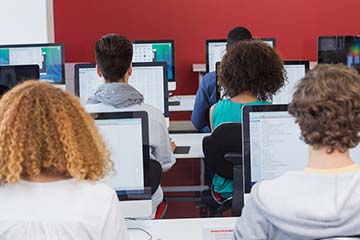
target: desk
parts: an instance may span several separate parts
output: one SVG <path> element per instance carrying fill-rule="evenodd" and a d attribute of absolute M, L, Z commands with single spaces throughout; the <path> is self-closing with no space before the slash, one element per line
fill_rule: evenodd
<path fill-rule="evenodd" d="M 200 160 L 200 186 L 174 186 L 172 187 L 162 186 L 164 192 L 185 192 L 202 191 L 208 189 L 208 187 L 204 185 L 204 164 L 202 158 L 204 157 L 203 152 L 202 145 L 202 141 L 204 137 L 210 135 L 210 133 L 195 133 L 189 134 L 186 133 L 182 134 L 170 134 L 170 136 L 175 142 L 177 146 L 190 146 L 190 151 L 186 154 L 175 154 L 176 159 L 181 159 L 196 158 Z"/>
<path fill-rule="evenodd" d="M 200 218 L 178 219 L 150 220 L 135 220 L 131 221 L 127 220 L 127 224 L 128 228 L 140 228 L 145 230 L 151 234 L 153 240 L 203 240 L 203 229 L 209 228 L 216 229 L 234 229 L 236 222 L 238 218 L 234 217 L 228 217 L 226 218 Z M 138 230 L 129 230 L 130 240 L 146 240 L 150 238 L 147 235 Z"/>
<path fill-rule="evenodd" d="M 202 141 L 204 137 L 210 135 L 210 133 L 184 133 L 182 134 L 170 134 L 170 136 L 175 142 L 177 146 L 190 146 L 190 150 L 188 154 L 177 154 L 175 155 L 177 159 L 182 158 L 204 158 L 202 146 Z"/>
<path fill-rule="evenodd" d="M 180 101 L 180 105 L 171 105 L 169 106 L 169 110 L 170 112 L 179 111 L 193 111 L 194 104 L 196 95 L 180 95 L 176 96 L 173 96 L 169 98 L 169 101 Z"/>

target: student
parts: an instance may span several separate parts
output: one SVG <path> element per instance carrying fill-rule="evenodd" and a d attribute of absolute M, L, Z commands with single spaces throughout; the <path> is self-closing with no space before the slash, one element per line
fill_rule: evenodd
<path fill-rule="evenodd" d="M 217 93 L 216 72 L 214 71 L 206 74 L 200 83 L 200 85 L 196 95 L 194 107 L 191 117 L 192 122 L 195 128 L 199 130 L 199 132 L 210 133 L 209 114 L 209 110 L 211 106 L 217 102 Z M 227 40 L 227 48 L 240 41 L 244 40 L 248 40 L 252 39 L 252 34 L 247 28 L 239 26 L 234 28 L 228 33 Z"/>
<path fill-rule="evenodd" d="M 271 100 L 273 95 L 284 85 L 284 74 L 283 61 L 276 51 L 265 43 L 254 41 L 240 41 L 229 48 L 222 60 L 220 65 L 219 84 L 223 87 L 225 96 L 228 96 L 228 98 L 221 100 L 210 108 L 210 126 L 213 129 L 225 122 L 242 122 L 242 106 L 249 105 L 270 104 L 269 100 Z M 215 174 L 212 182 L 215 192 L 219 193 L 224 199 L 231 197 L 233 190 L 233 182 L 220 176 Z"/>
<path fill-rule="evenodd" d="M 113 163 L 109 160 L 109 155 L 90 115 L 84 111 L 77 98 L 47 83 L 38 81 L 27 81 L 17 86 L 4 95 L 0 102 L 0 239 L 7 240 L 17 239 L 28 240 L 39 239 L 46 240 L 111 239 L 124 240 L 128 239 L 125 223 L 118 205 L 118 199 L 114 190 L 106 185 L 96 181 L 106 176 L 113 168 Z"/>
<path fill-rule="evenodd" d="M 132 68 L 131 64 L 133 53 L 133 48 L 131 42 L 123 36 L 112 34 L 101 37 L 96 43 L 95 49 L 96 63 L 96 69 L 99 76 L 106 82 L 100 86 L 95 93 L 95 95 L 89 98 L 88 103 L 85 107 L 88 112 L 140 111 L 147 111 L 149 120 L 149 131 L 150 153 L 151 158 L 158 161 L 161 165 L 164 172 L 168 171 L 176 162 L 173 152 L 175 148 L 174 142 L 170 141 L 166 124 L 164 117 L 161 111 L 151 106 L 144 103 L 144 99 L 141 93 L 136 90 L 135 88 L 128 84 L 128 79 L 132 72 Z M 163 193 L 160 186 L 152 196 L 153 216 L 154 216 L 158 205 L 163 201 Z"/>
<path fill-rule="evenodd" d="M 299 83 L 293 96 L 293 100 L 289 106 L 289 113 L 293 115 L 300 127 L 302 138 L 309 146 L 309 157 L 307 166 L 303 171 L 289 172 L 280 177 L 270 180 L 260 182 L 254 186 L 243 210 L 242 216 L 237 223 L 235 235 L 236 240 L 246 239 L 321 239 L 330 237 L 360 235 L 360 166 L 354 163 L 349 154 L 349 149 L 356 147 L 359 143 L 360 119 L 360 77 L 356 71 L 343 65 L 316 65 Z"/>

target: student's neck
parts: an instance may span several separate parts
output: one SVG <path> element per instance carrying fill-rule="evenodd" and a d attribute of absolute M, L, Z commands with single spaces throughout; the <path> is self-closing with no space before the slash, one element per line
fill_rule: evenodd
<path fill-rule="evenodd" d="M 39 176 L 25 177 L 23 178 L 24 180 L 34 182 L 52 182 L 64 180 L 68 179 L 70 178 L 62 175 L 55 175 L 41 174 L 37 175 Z"/>
<path fill-rule="evenodd" d="M 321 169 L 325 169 L 340 168 L 349 166 L 354 164 L 354 163 L 351 159 L 349 154 L 349 150 L 343 153 L 338 150 L 336 150 L 330 154 L 326 152 L 326 148 L 324 147 L 317 150 L 316 150 L 311 147 L 310 146 L 309 159 L 307 167 L 312 168 Z"/>
<path fill-rule="evenodd" d="M 109 81 L 105 80 L 105 83 L 112 83 L 116 82 L 117 83 L 128 83 L 128 76 L 126 76 L 122 78 L 115 81 Z"/>
<path fill-rule="evenodd" d="M 231 101 L 239 103 L 246 103 L 253 102 L 257 100 L 257 98 L 254 94 L 249 91 L 244 91 L 246 92 L 243 92 L 236 96 L 231 98 Z"/>

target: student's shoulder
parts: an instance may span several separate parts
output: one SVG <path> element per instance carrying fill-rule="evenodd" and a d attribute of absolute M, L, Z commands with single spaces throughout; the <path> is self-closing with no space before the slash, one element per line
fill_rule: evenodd
<path fill-rule="evenodd" d="M 92 181 L 78 181 L 77 192 L 73 194 L 77 194 L 82 197 L 79 198 L 94 199 L 92 200 L 100 203 L 100 202 L 104 203 L 109 202 L 113 199 L 117 197 L 115 190 L 108 185 L 97 181 L 96 182 Z"/>

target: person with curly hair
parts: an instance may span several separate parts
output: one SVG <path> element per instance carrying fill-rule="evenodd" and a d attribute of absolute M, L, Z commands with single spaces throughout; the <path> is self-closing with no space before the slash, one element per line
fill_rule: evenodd
<path fill-rule="evenodd" d="M 282 59 L 276 51 L 265 43 L 250 40 L 248 41 L 241 41 L 229 47 L 220 64 L 219 79 L 219 85 L 223 88 L 226 98 L 221 100 L 210 108 L 210 126 L 213 129 L 223 123 L 230 122 L 242 122 L 242 106 L 249 105 L 270 104 L 273 95 L 284 85 L 285 79 L 285 72 Z M 220 176 L 215 174 L 212 182 L 215 192 L 219 193 L 222 198 L 226 199 L 232 196 L 233 188 L 233 182 Z"/>
<path fill-rule="evenodd" d="M 161 111 L 149 105 L 144 103 L 143 95 L 128 83 L 129 76 L 132 74 L 132 67 L 131 63 L 133 55 L 133 50 L 132 43 L 126 37 L 115 34 L 107 34 L 99 39 L 95 45 L 96 70 L 98 75 L 104 82 L 96 91 L 94 95 L 89 98 L 85 108 L 89 113 L 104 112 L 133 111 L 147 111 L 149 122 L 149 131 L 150 157 L 160 163 L 162 168 L 163 172 L 167 171 L 177 162 L 173 152 L 176 146 L 174 142 L 170 139 L 164 116 Z M 152 196 L 152 207 L 153 213 L 150 218 L 154 217 L 158 206 L 163 202 L 163 192 L 160 185 Z"/>
<path fill-rule="evenodd" d="M 39 81 L 27 81 L 12 89 L 3 96 L 0 102 L 0 238 L 5 240 L 16 239 L 28 240 L 37 239 L 66 240 L 89 239 L 128 239 L 126 226 L 120 209 L 115 191 L 107 185 L 97 182 L 113 171 L 113 162 L 109 159 L 109 154 L 92 118 L 81 106 L 78 98 L 48 83 Z"/>
<path fill-rule="evenodd" d="M 343 65 L 318 65 L 299 82 L 293 95 L 293 99 L 289 107 L 289 113 L 293 115 L 300 127 L 302 140 L 309 145 L 309 156 L 306 168 L 302 171 L 295 171 L 289 172 L 277 178 L 260 182 L 254 185 L 236 227 L 235 236 L 236 240 L 245 239 L 322 239 L 332 237 L 360 235 L 360 166 L 355 163 L 350 155 L 349 150 L 357 146 L 360 140 L 360 76 L 355 70 Z"/>

